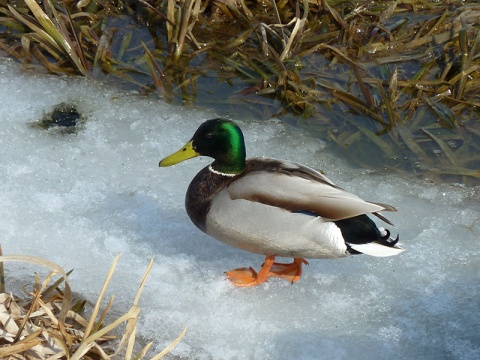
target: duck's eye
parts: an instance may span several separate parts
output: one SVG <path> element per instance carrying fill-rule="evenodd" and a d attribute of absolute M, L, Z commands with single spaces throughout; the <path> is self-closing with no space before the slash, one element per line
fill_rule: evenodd
<path fill-rule="evenodd" d="M 210 132 L 206 134 L 205 137 L 207 139 L 212 139 L 214 137 L 214 133 L 212 132 Z"/>

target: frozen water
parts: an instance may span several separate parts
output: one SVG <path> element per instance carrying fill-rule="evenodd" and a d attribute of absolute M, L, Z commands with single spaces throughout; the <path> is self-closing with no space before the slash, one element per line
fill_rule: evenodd
<path fill-rule="evenodd" d="M 478 190 L 350 168 L 348 164 L 328 153 L 321 142 L 272 120 L 268 122 L 242 121 L 249 155 L 287 158 L 323 170 L 336 183 L 366 199 L 388 203 L 398 207 L 399 212 L 388 216 L 398 227 L 405 253 L 393 258 L 358 256 L 337 260 L 311 260 L 300 281 L 293 286 L 277 278 L 254 289 L 236 289 L 226 281 L 223 272 L 236 267 L 261 265 L 263 258 L 227 246 L 203 234 L 190 223 L 183 206 L 185 189 L 194 175 L 209 159 L 194 159 L 170 168 L 158 168 L 158 161 L 184 144 L 201 122 L 219 114 L 168 106 L 160 101 L 126 93 L 82 79 L 34 75 L 8 62 L 0 64 L 0 216 L 1 242 L 5 254 L 27 254 L 45 257 L 58 263 L 67 270 L 75 268 L 72 277 L 73 290 L 94 301 L 114 256 L 121 251 L 122 257 L 109 292 L 116 295 L 115 308 L 119 313 L 129 307 L 150 257 L 155 256 L 155 263 L 141 301 L 142 310 L 139 335 L 162 348 L 176 338 L 186 324 L 188 329 L 185 337 L 172 353 L 171 358 L 214 359 L 480 359 L 480 213 Z M 61 102 L 73 103 L 86 119 L 78 134 L 65 134 L 55 129 L 43 130 L 29 125 Z M 7 264 L 8 286 L 28 284 L 34 271 L 26 265 Z"/>

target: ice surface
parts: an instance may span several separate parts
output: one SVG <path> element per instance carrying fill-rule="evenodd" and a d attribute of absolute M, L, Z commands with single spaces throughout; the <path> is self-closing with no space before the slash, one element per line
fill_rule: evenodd
<path fill-rule="evenodd" d="M 170 168 L 158 168 L 158 161 L 184 144 L 202 121 L 220 114 L 167 106 L 160 101 L 122 92 L 81 79 L 33 75 L 6 61 L 0 64 L 0 216 L 1 242 L 5 254 L 29 254 L 45 257 L 58 263 L 66 269 L 75 269 L 71 277 L 74 290 L 91 300 L 95 299 L 114 256 L 121 251 L 122 257 L 108 293 L 116 295 L 115 310 L 125 311 L 131 303 L 151 255 L 155 256 L 155 263 L 141 301 L 142 311 L 138 334 L 162 348 L 176 338 L 186 324 L 189 328 L 186 335 L 169 358 L 202 359 L 480 359 L 480 211 L 478 191 L 451 185 L 437 185 L 429 181 L 355 169 L 326 151 L 322 142 L 290 129 L 273 120 L 262 124 L 252 121 L 239 122 L 245 133 L 249 155 L 287 158 L 326 171 L 327 176 L 340 185 L 366 199 L 395 205 L 400 211 L 388 217 L 398 226 L 406 252 L 392 259 L 358 256 L 337 260 L 311 260 L 301 280 L 293 286 L 277 278 L 254 289 L 236 289 L 226 281 L 223 272 L 237 267 L 262 265 L 262 257 L 231 248 L 204 235 L 191 224 L 184 210 L 184 194 L 190 180 L 209 160 L 197 158 Z M 73 103 L 86 119 L 78 134 L 64 134 L 54 129 L 44 130 L 29 126 L 61 102 Z M 28 284 L 35 269 L 24 265 L 7 264 L 7 286 Z"/>

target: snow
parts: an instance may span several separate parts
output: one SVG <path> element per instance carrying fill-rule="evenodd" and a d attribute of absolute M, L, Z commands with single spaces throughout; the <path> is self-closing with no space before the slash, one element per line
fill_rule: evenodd
<path fill-rule="evenodd" d="M 156 99 L 125 92 L 83 79 L 37 75 L 7 61 L 0 62 L 0 215 L 1 243 L 5 254 L 26 254 L 40 256 L 56 262 L 67 270 L 75 269 L 71 276 L 73 291 L 94 302 L 116 253 L 123 253 L 108 293 L 116 296 L 114 310 L 120 313 L 129 308 L 151 255 L 155 262 L 140 303 L 142 310 L 138 333 L 144 340 L 153 340 L 158 352 L 179 335 L 184 326 L 188 326 L 187 334 L 168 357 L 180 359 L 480 359 L 480 210 L 478 189 L 435 183 L 426 179 L 356 169 L 327 151 L 322 142 L 273 120 L 265 122 L 250 120 L 238 121 L 245 133 L 248 156 L 266 156 L 290 159 L 324 171 L 332 181 L 366 199 L 395 205 L 400 211 L 388 216 L 398 227 L 402 244 L 407 250 L 399 256 L 388 258 L 357 256 L 335 260 L 311 260 L 299 282 L 293 285 L 278 279 L 252 289 L 237 289 L 226 281 L 223 271 L 244 266 L 260 267 L 264 258 L 227 246 L 203 234 L 191 224 L 184 210 L 184 194 L 191 179 L 210 160 L 197 158 L 169 168 L 158 168 L 159 160 L 182 146 L 204 120 L 222 115 L 203 110 L 169 106 Z M 76 134 L 63 133 L 57 129 L 44 130 L 31 125 L 62 102 L 75 104 L 85 121 Z M 19 287 L 31 283 L 33 272 L 42 270 L 28 265 L 7 263 L 6 267 L 7 287 Z"/>

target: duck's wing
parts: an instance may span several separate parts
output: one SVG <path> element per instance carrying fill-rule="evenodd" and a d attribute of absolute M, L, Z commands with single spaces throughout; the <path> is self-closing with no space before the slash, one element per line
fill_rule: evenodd
<path fill-rule="evenodd" d="M 397 211 L 392 206 L 365 201 L 355 195 L 344 190 L 337 186 L 322 174 L 310 168 L 293 162 L 273 159 L 254 158 L 249 160 L 244 175 L 232 182 L 228 187 L 229 196 L 233 199 L 244 199 L 282 208 L 294 212 L 304 212 L 314 214 L 333 221 L 345 219 L 364 214 L 385 211 Z"/>

